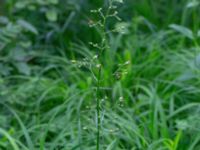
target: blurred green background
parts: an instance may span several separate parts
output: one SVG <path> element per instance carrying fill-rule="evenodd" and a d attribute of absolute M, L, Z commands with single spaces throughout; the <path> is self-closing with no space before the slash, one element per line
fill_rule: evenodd
<path fill-rule="evenodd" d="M 92 14 L 91 10 L 102 8 L 106 10 L 108 6 L 108 0 L 0 0 L 0 131 L 0 150 L 96 150 L 96 113 L 95 81 L 87 64 L 91 64 L 98 50 L 90 45 L 89 42 L 98 43 L 102 38 L 99 28 L 90 28 L 88 23 L 98 21 L 99 17 Z M 122 4 L 115 0 L 119 16 L 122 20 L 110 19 L 106 25 L 107 30 L 123 25 L 125 28 L 123 33 L 108 33 L 107 42 L 109 46 L 98 61 L 102 63 L 101 116 L 101 150 L 200 150 L 200 144 L 200 107 L 199 103 L 200 97 L 200 45 L 200 12 L 198 0 L 124 0 Z"/>

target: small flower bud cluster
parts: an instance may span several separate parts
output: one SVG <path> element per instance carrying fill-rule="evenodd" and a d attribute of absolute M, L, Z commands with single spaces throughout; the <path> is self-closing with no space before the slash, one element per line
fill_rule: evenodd
<path fill-rule="evenodd" d="M 84 67 L 88 68 L 92 66 L 91 60 L 90 62 L 86 57 L 85 59 L 84 59 L 81 61 L 75 60 L 71 60 L 71 63 L 75 65 L 79 68 Z"/>
<path fill-rule="evenodd" d="M 109 131 L 110 133 L 114 133 L 119 131 L 119 128 L 114 128 L 116 129 L 110 129 Z"/>
<path fill-rule="evenodd" d="M 120 77 L 127 75 L 128 73 L 127 68 L 130 63 L 130 61 L 126 61 L 125 63 L 117 65 L 119 66 L 117 70 L 113 73 L 114 77 L 118 80 L 122 78 Z"/>
<path fill-rule="evenodd" d="M 103 8 L 100 7 L 100 8 L 93 10 L 90 11 L 90 12 L 98 15 L 99 16 L 99 20 L 98 21 L 94 21 L 90 20 L 89 22 L 89 26 L 92 27 L 99 27 L 97 26 L 104 28 L 105 28 L 105 23 L 108 18 L 113 17 L 111 18 L 115 18 L 119 21 L 121 21 L 121 19 L 118 15 L 117 6 L 114 5 L 115 2 L 122 3 L 124 2 L 121 0 L 110 0 L 109 6 L 107 10 L 108 11 L 103 11 Z"/>
<path fill-rule="evenodd" d="M 120 107 L 123 107 L 124 105 L 124 97 L 122 96 L 119 97 L 119 102 L 118 103 Z"/>

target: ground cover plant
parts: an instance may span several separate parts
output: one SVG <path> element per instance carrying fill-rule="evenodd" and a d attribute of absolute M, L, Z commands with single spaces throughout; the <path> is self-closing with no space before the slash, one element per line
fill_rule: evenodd
<path fill-rule="evenodd" d="M 77 0 L 0 0 L 0 112 L 0 150 L 200 150 L 200 144 L 200 82 L 199 78 L 200 72 L 200 27 L 199 10 L 200 2 L 195 0 Z"/>

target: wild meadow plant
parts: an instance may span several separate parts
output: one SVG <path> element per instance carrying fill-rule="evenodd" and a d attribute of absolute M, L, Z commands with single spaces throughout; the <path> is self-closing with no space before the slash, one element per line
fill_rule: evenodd
<path fill-rule="evenodd" d="M 104 78 L 102 72 L 103 64 L 104 63 L 100 61 L 104 51 L 109 49 L 110 48 L 109 43 L 109 36 L 107 36 L 111 33 L 117 32 L 121 32 L 123 34 L 125 26 L 123 24 L 118 23 L 118 25 L 113 28 L 109 29 L 108 24 L 110 18 L 114 18 L 115 19 L 119 22 L 121 22 L 121 18 L 118 15 L 117 7 L 116 3 L 123 3 L 123 1 L 121 0 L 108 0 L 107 3 L 104 8 L 99 8 L 95 10 L 91 10 L 91 13 L 93 13 L 99 16 L 99 20 L 93 21 L 92 20 L 89 24 L 90 27 L 94 27 L 98 29 L 100 31 L 101 41 L 98 43 L 89 42 L 89 44 L 93 47 L 97 49 L 97 54 L 93 57 L 98 59 L 96 66 L 97 70 L 98 70 L 95 76 L 96 82 L 96 124 L 97 129 L 96 140 L 96 150 L 97 150 L 101 149 L 100 145 L 101 141 L 101 129 L 103 118 L 102 113 L 101 115 L 102 109 L 101 103 L 100 101 L 104 99 L 102 99 L 101 90 L 102 86 L 101 82 Z M 120 68 L 119 68 L 112 74 L 120 78 L 120 74 L 119 73 Z M 123 97 L 120 97 L 120 105 L 122 102 Z M 126 62 L 125 65 L 128 65 L 129 62 Z"/>
<path fill-rule="evenodd" d="M 76 63 L 79 67 L 83 66 L 88 68 L 90 71 L 92 75 L 95 82 L 95 88 L 96 110 L 96 142 L 96 150 L 97 150 L 101 149 L 100 144 L 101 146 L 101 127 L 103 123 L 102 107 L 102 103 L 104 100 L 106 96 L 102 94 L 102 91 L 103 87 L 102 82 L 104 78 L 103 73 L 103 67 L 104 67 L 102 59 L 104 51 L 108 50 L 110 49 L 109 40 L 109 35 L 113 33 L 118 33 L 123 34 L 126 32 L 127 24 L 121 21 L 123 20 L 118 16 L 118 9 L 117 11 L 118 5 L 123 5 L 123 0 L 108 0 L 104 2 L 104 6 L 90 11 L 93 15 L 97 17 L 99 19 L 90 19 L 88 23 L 90 28 L 94 28 L 98 33 L 100 37 L 100 42 L 95 42 L 91 41 L 90 40 L 89 45 L 96 50 L 95 54 L 91 60 L 85 59 L 83 60 L 85 61 L 80 61 L 72 60 L 72 63 Z M 126 67 L 131 62 L 127 61 L 123 64 L 119 64 L 117 69 L 113 72 L 113 76 L 117 79 L 121 78 L 122 75 L 127 74 Z M 119 97 L 119 106 L 123 106 L 123 96 Z M 111 24 L 111 28 L 109 25 L 110 20 L 115 20 L 115 24 L 114 28 Z"/>

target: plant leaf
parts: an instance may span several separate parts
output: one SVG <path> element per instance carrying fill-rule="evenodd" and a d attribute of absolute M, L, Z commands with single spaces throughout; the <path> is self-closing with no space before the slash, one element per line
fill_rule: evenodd
<path fill-rule="evenodd" d="M 8 18 L 4 16 L 0 16 L 0 24 L 8 24 L 9 23 L 9 19 Z"/>
<path fill-rule="evenodd" d="M 48 1 L 52 4 L 58 4 L 58 0 L 50 0 Z"/>
<path fill-rule="evenodd" d="M 4 135 L 9 141 L 13 148 L 13 150 L 19 150 L 19 148 L 16 143 L 14 139 L 12 138 L 8 132 L 1 128 L 0 129 L 0 134 Z"/>
<path fill-rule="evenodd" d="M 20 26 L 33 33 L 37 35 L 38 33 L 37 29 L 31 24 L 24 20 L 18 20 L 17 22 Z"/>
<path fill-rule="evenodd" d="M 54 22 L 57 21 L 57 12 L 53 9 L 49 10 L 46 12 L 46 18 L 50 21 Z"/>
<path fill-rule="evenodd" d="M 19 72 L 26 75 L 30 75 L 31 71 L 31 70 L 27 63 L 23 62 L 20 62 L 15 64 Z"/>
<path fill-rule="evenodd" d="M 117 144 L 117 140 L 115 140 L 111 142 L 106 149 L 107 150 L 115 150 Z"/>
<path fill-rule="evenodd" d="M 123 3 L 123 0 L 114 0 L 114 2 Z"/>
<path fill-rule="evenodd" d="M 198 30 L 197 35 L 199 38 L 200 36 L 200 30 Z"/>
<path fill-rule="evenodd" d="M 195 1 L 191 2 L 190 2 L 185 6 L 188 8 L 197 7 L 199 4 L 199 2 Z"/>
<path fill-rule="evenodd" d="M 184 36 L 190 39 L 194 39 L 194 37 L 193 32 L 189 29 L 183 26 L 174 24 L 171 24 L 169 27 L 180 33 Z"/>

